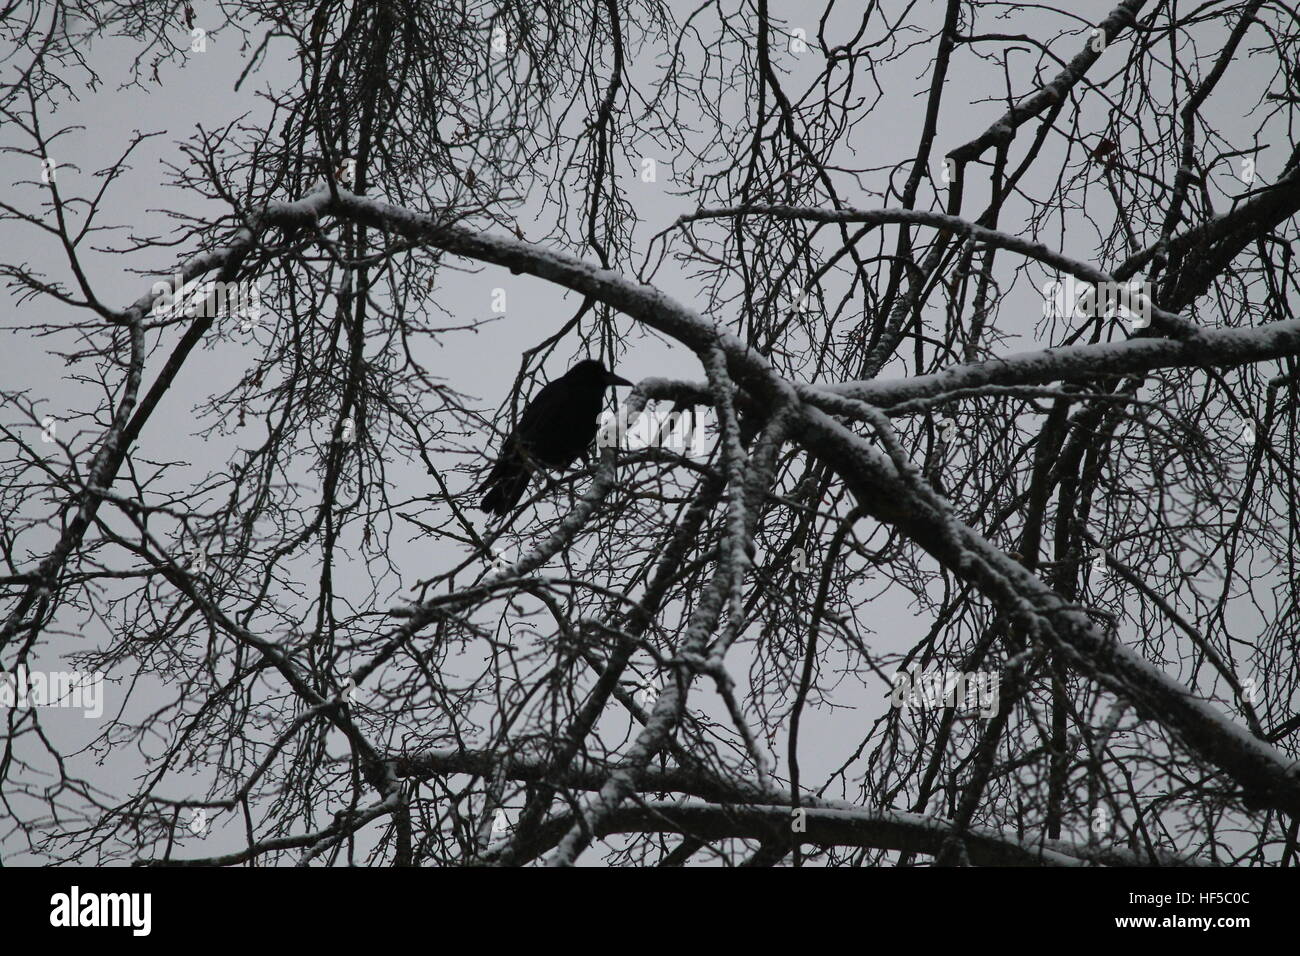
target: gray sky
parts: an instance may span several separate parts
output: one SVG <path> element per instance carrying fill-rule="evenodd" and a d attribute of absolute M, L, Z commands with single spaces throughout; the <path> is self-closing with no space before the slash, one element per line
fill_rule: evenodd
<path fill-rule="evenodd" d="M 167 210 L 201 214 L 208 208 L 184 191 L 164 188 L 165 164 L 183 161 L 175 143 L 189 136 L 197 123 L 211 130 L 242 116 L 250 124 L 266 118 L 266 107 L 254 91 L 293 85 L 297 73 L 280 42 L 238 93 L 233 86 L 246 61 L 237 33 L 227 30 L 210 36 L 208 50 L 162 68 L 159 83 L 127 87 L 133 42 L 97 39 L 88 57 L 104 79 L 101 87 L 44 118 L 47 125 L 81 126 L 58 140 L 59 185 L 83 196 L 98 186 L 94 173 L 112 163 L 136 130 L 163 133 L 143 146 L 103 205 L 100 220 L 127 228 L 95 240 L 97 246 L 119 246 L 128 234 L 164 236 L 171 226 Z M 491 317 L 492 290 L 506 289 L 508 312 L 482 329 L 416 342 L 427 369 L 465 395 L 476 397 L 489 418 L 514 383 L 520 352 L 552 334 L 580 303 L 548 283 L 491 266 L 461 272 L 444 269 L 433 297 L 454 324 Z M 189 362 L 180 387 L 171 390 L 139 439 L 142 454 L 193 463 L 175 476 L 200 477 L 225 463 L 237 445 L 249 448 L 261 434 L 256 424 L 227 438 L 197 438 L 196 403 L 236 382 L 264 342 L 225 326 Z M 5 389 L 27 389 L 43 411 L 64 422 L 69 409 L 88 408 L 97 396 L 91 387 L 73 382 L 56 351 L 80 347 L 72 333 L 41 338 L 24 331 L 35 323 L 65 324 L 75 317 L 49 300 L 11 301 L 2 316 L 0 382 Z M 853 160 L 863 167 L 889 166 L 912 155 L 923 115 L 929 58 L 925 53 L 883 66 L 876 79 L 896 108 L 881 110 L 852 138 Z M 857 739 L 887 704 L 887 685 L 838 696 L 852 710 L 809 709 L 802 734 L 804 780 L 816 780 L 843 761 L 847 742 Z M 127 255 L 115 250 L 82 254 L 101 299 L 121 307 L 146 292 L 154 279 L 169 275 L 176 263 L 155 250 Z M 673 194 L 672 155 L 656 155 L 649 146 L 644 153 L 659 161 L 659 182 L 644 184 L 631 164 L 621 171 L 628 196 L 640 218 L 630 262 L 641 263 L 650 238 L 696 204 Z M 464 557 L 455 542 L 414 540 L 400 526 L 393 534 L 389 556 L 406 577 L 382 581 L 380 593 L 398 604 L 409 586 Z M 649 376 L 703 380 L 700 364 L 685 347 L 670 347 L 623 322 L 630 334 L 617 371 L 634 381 Z M 876 634 L 863 636 L 876 649 L 902 651 L 918 641 L 930 624 L 895 588 L 877 599 Z M 1001 345 L 1003 353 L 1032 346 L 1043 313 L 1035 287 L 1021 280 L 1000 304 L 999 329 L 1023 337 Z M 940 125 L 936 156 L 980 133 L 1001 113 L 1003 104 L 984 102 L 958 110 L 959 95 L 948 102 Z M 0 247 L 62 279 L 68 272 L 57 245 L 26 227 L 0 221 Z M 31 158 L 0 152 L 0 183 L 27 209 L 39 201 Z M 126 793 L 146 763 L 138 753 L 120 749 L 97 770 L 81 769 L 111 792 Z M 953 75 L 974 100 L 1001 93 L 1002 71 L 963 53 Z M 66 637 L 42 648 L 38 659 L 51 670 L 68 648 L 105 640 L 98 628 L 69 618 L 58 621 Z M 710 305 L 702 285 L 667 265 L 654 278 L 663 291 L 704 311 Z M 395 500 L 436 493 L 421 468 L 392 463 L 389 475 Z M 1021 7 L 1004 28 L 1046 39 L 1061 21 Z M 886 172 L 864 175 L 865 191 L 839 181 L 846 203 L 877 207 Z M 1068 241 L 1043 237 L 1077 259 L 1091 260 L 1096 236 L 1076 228 Z M 44 721 L 71 740 L 100 729 L 72 716 L 49 714 Z M 813 55 L 782 57 L 790 90 L 814 74 Z M 803 3 L 775 2 L 769 6 L 791 26 L 816 31 Z M 240 824 L 227 814 L 233 833 L 217 832 L 189 852 L 205 854 L 238 845 Z M 364 596 L 373 585 L 358 563 L 339 571 L 341 589 Z M 1011 59 L 1015 94 L 1030 91 L 1035 53 Z M 1216 93 L 1225 138 L 1253 127 Z M 634 56 L 629 71 L 634 84 L 649 89 L 657 66 Z M 1279 141 L 1259 157 L 1261 177 L 1279 164 L 1289 145 Z M 699 682 L 691 702 L 717 715 L 722 712 L 711 688 Z M 1074 5 L 1081 19 L 1096 22 L 1113 4 L 1089 2 Z M 1060 56 L 1071 56 L 1087 33 L 1081 24 L 1077 34 L 1052 46 Z M 573 349 L 563 349 L 545 368 L 552 378 L 564 370 Z M 148 363 L 146 388 L 175 338 L 174 334 Z M 1018 232 L 1016 201 L 1003 212 L 1002 228 Z M 487 432 L 464 440 L 487 453 L 496 443 Z M 526 232 L 539 207 L 534 196 L 519 217 Z M 458 491 L 479 480 L 477 470 L 455 475 Z M 214 5 L 196 3 L 199 24 L 211 23 Z M 746 646 L 731 663 L 737 676 L 747 671 Z M 1025 187 L 1042 197 L 1054 183 L 1029 181 Z M 1105 114 L 1086 116 L 1099 132 L 1107 126 Z M 465 457 L 459 464 L 478 469 L 486 459 Z M 861 12 L 843 9 L 842 23 L 853 23 Z M 82 450 L 95 429 L 83 421 Z M 674 3 L 680 18 L 696 5 Z M 17 846 L 11 841 L 0 849 L 9 860 Z M 1062 143 L 1049 140 L 1045 150 L 1061 152 Z M 109 713 L 119 699 L 109 688 Z M 775 750 L 784 770 L 783 741 Z M 60 438 L 77 431 L 70 422 Z"/>

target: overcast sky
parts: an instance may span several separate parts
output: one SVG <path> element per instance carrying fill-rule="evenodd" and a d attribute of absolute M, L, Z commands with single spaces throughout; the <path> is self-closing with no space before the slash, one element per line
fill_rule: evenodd
<path fill-rule="evenodd" d="M 162 133 L 133 154 L 129 171 L 106 197 L 99 219 L 124 228 L 95 245 L 120 247 L 127 235 L 162 236 L 170 229 L 169 210 L 200 214 L 207 208 L 190 193 L 165 187 L 166 165 L 184 160 L 175 143 L 190 136 L 196 125 L 216 129 L 241 117 L 251 126 L 266 121 L 267 107 L 255 91 L 293 86 L 298 72 L 283 41 L 272 42 L 266 59 L 237 92 L 235 86 L 249 53 L 236 31 L 218 29 L 215 4 L 195 3 L 199 24 L 213 24 L 206 52 L 187 54 L 160 69 L 158 81 L 129 86 L 133 42 L 98 38 L 88 56 L 104 83 L 44 118 L 47 126 L 76 125 L 53 149 L 61 188 L 85 196 L 99 185 L 93 173 L 110 165 L 137 131 Z M 519 368 L 520 352 L 556 332 L 581 301 L 546 282 L 497 268 L 474 266 L 464 271 L 443 270 L 433 297 L 454 325 L 492 317 L 492 290 L 506 289 L 508 311 L 481 329 L 416 341 L 427 368 L 461 393 L 476 398 L 489 418 L 506 398 Z M 154 458 L 190 461 L 175 477 L 205 475 L 228 461 L 235 443 L 256 444 L 256 426 L 227 438 L 198 438 L 196 408 L 203 397 L 235 384 L 263 342 L 227 326 L 189 360 L 183 386 L 170 391 L 140 437 L 139 448 Z M 44 412 L 64 423 L 72 410 L 92 407 L 94 388 L 74 381 L 58 353 L 81 347 L 74 333 L 39 338 L 28 331 L 36 323 L 63 325 L 80 318 L 48 299 L 8 300 L 0 325 L 0 388 L 28 390 Z M 882 66 L 876 80 L 896 104 L 910 102 L 915 108 L 881 110 L 855 137 L 856 158 L 862 166 L 889 166 L 914 152 L 929 78 L 929 53 Z M 950 80 L 961 89 L 945 106 L 936 156 L 980 133 L 1005 107 L 985 100 L 1002 92 L 1003 76 L 995 66 L 961 55 Z M 886 685 L 876 695 L 863 691 L 854 710 L 810 710 L 803 730 L 804 779 L 818 779 L 844 759 L 843 740 L 857 737 L 888 704 Z M 82 259 L 102 300 L 121 308 L 136 299 L 178 264 L 152 249 L 134 254 L 85 252 Z M 651 155 L 660 163 L 657 183 L 643 183 L 633 164 L 622 170 L 629 198 L 641 218 L 630 262 L 641 263 L 651 238 L 696 204 L 674 194 L 673 155 Z M 698 360 L 684 347 L 669 347 L 624 321 L 629 337 L 617 371 L 633 381 L 650 376 L 703 380 Z M 404 589 L 463 558 L 464 549 L 453 541 L 414 540 L 399 526 L 389 552 L 405 579 L 385 582 L 394 605 L 410 594 Z M 874 635 L 864 636 L 876 649 L 901 651 L 915 644 L 930 625 L 896 590 L 880 599 Z M 64 280 L 67 265 L 52 238 L 11 222 L 0 222 L 0 248 Z M 1023 337 L 1002 344 L 1004 353 L 1030 346 L 1043 311 L 1041 297 L 1032 284 L 1020 283 L 1003 303 L 1000 328 Z M 35 206 L 40 172 L 29 157 L 0 152 L 0 181 L 21 206 Z M 124 749 L 96 769 L 79 768 L 111 792 L 126 794 L 146 761 Z M 670 267 L 659 269 L 654 282 L 670 295 L 704 310 L 708 291 Z M 1004 29 L 1046 39 L 1061 28 L 1061 19 L 1017 7 Z M 422 469 L 391 463 L 389 475 L 399 499 L 435 493 Z M 847 203 L 877 207 L 886 173 L 864 176 L 865 190 L 844 189 Z M 771 2 L 771 14 L 815 34 L 804 2 Z M 63 713 L 46 717 L 46 724 L 74 739 L 99 723 Z M 60 617 L 67 646 L 106 639 L 95 627 Z M 1064 253 L 1089 261 L 1095 234 L 1056 237 Z M 1027 51 L 1012 74 L 1016 94 L 1032 90 L 1035 56 Z M 340 569 L 341 587 L 364 595 L 373 586 L 359 565 Z M 785 56 L 792 88 L 815 73 L 814 57 Z M 628 73 L 648 89 L 660 66 L 633 53 Z M 239 844 L 241 827 L 235 820 L 230 833 L 215 832 L 201 848 L 204 854 Z M 463 459 L 455 491 L 476 483 L 487 457 Z M 1097 22 L 1113 4 L 1093 0 L 1072 5 L 1082 20 Z M 1076 34 L 1052 46 L 1062 58 L 1076 53 L 1087 32 L 1081 23 Z M 577 354 L 570 346 L 551 359 L 545 372 L 555 378 Z M 40 664 L 53 670 L 67 647 L 51 643 L 40 651 Z M 1260 156 L 1261 176 L 1284 155 L 1288 145 L 1280 142 Z M 693 705 L 716 709 L 714 692 L 701 682 L 692 696 Z M 0 846 L 7 863 L 24 861 L 16 839 Z M 146 388 L 168 351 L 166 345 L 153 354 L 146 373 Z M 1003 211 L 1002 228 L 1017 233 L 1015 200 Z M 1043 197 L 1055 184 L 1030 180 L 1024 188 Z M 486 456 L 496 441 L 486 430 L 478 446 Z M 1225 136 L 1232 136 L 1232 109 L 1222 109 Z M 82 449 L 98 430 L 83 420 Z M 732 672 L 744 675 L 746 650 L 740 650 Z M 677 2 L 672 6 L 682 18 L 698 4 Z M 855 23 L 861 10 L 842 10 L 844 22 Z M 1249 69 L 1235 76 L 1238 90 L 1248 84 Z M 178 23 L 173 36 L 178 46 L 188 39 Z M 73 437 L 79 424 L 71 422 L 59 437 Z M 104 721 L 115 710 L 110 687 Z M 1253 122 L 1239 116 L 1242 138 Z M 955 108 L 968 89 L 970 108 Z M 1095 129 L 1105 129 L 1107 117 L 1096 115 Z M 181 259 L 203 250 L 177 249 Z M 527 236 L 530 215 L 519 216 Z M 533 217 L 540 204 L 530 196 Z"/>

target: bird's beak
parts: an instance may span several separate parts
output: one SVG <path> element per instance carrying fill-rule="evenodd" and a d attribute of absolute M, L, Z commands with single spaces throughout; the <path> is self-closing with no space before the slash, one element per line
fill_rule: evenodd
<path fill-rule="evenodd" d="M 613 386 L 633 386 L 634 383 L 623 378 L 612 372 L 606 372 L 606 384 Z"/>

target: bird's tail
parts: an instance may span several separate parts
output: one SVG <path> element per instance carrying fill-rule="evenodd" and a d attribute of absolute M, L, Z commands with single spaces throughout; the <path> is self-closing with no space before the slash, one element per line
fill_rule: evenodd
<path fill-rule="evenodd" d="M 502 468 L 499 463 L 479 491 L 488 491 L 479 506 L 482 511 L 501 516 L 506 515 L 521 499 L 527 487 L 529 476 L 528 470 L 522 466 Z"/>

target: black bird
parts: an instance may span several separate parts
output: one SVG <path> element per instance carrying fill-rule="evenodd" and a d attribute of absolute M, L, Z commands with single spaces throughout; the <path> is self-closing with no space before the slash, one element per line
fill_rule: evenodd
<path fill-rule="evenodd" d="M 607 386 L 634 384 L 608 371 L 599 360 L 585 360 L 576 364 L 561 377 L 546 385 L 525 408 L 517 425 L 506 439 L 489 477 L 479 490 L 487 492 L 479 506 L 482 511 L 504 516 L 517 504 L 524 492 L 535 464 L 557 469 L 566 467 L 586 452 L 597 432 L 598 420 Z"/>

